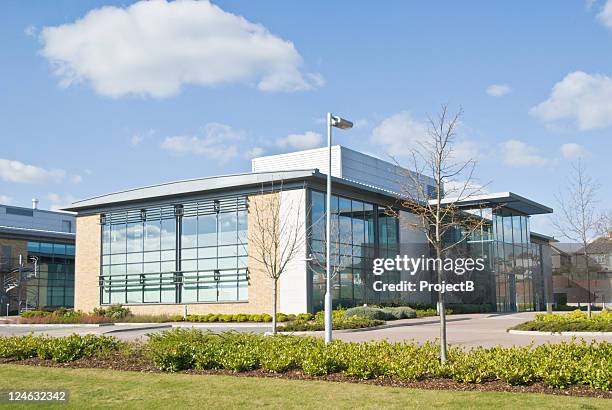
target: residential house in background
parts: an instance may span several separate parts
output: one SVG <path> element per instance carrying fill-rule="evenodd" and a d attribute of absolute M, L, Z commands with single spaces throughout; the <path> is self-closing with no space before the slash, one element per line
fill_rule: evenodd
<path fill-rule="evenodd" d="M 589 284 L 587 280 L 584 250 L 580 244 L 572 243 L 556 243 L 551 246 L 553 267 L 553 285 L 554 303 L 561 305 L 567 304 L 574 305 L 587 304 Z M 597 238 L 588 245 L 591 297 L 592 302 L 598 306 L 607 305 L 612 305 L 612 231 L 606 235 Z"/>

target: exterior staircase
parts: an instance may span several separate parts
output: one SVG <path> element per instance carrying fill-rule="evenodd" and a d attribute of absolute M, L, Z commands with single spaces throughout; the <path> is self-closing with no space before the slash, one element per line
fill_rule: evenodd
<path fill-rule="evenodd" d="M 37 277 L 38 273 L 38 265 L 36 259 L 25 262 L 21 257 L 16 260 L 0 260 L 0 312 L 5 313 L 9 304 L 9 310 L 17 310 L 20 312 L 30 310 L 35 307 L 24 302 L 31 299 L 25 296 L 30 293 L 27 284 L 30 279 Z"/>

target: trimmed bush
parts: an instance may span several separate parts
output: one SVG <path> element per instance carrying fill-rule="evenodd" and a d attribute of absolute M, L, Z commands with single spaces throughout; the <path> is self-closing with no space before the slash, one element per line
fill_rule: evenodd
<path fill-rule="evenodd" d="M 118 348 L 118 344 L 117 340 L 109 336 L 87 335 L 83 336 L 75 334 L 70 336 L 57 338 L 38 336 L 22 336 L 0 337 L 0 357 L 7 358 L 13 358 L 19 360 L 30 358 L 37 357 L 58 362 L 64 362 L 73 361 L 85 357 L 90 357 L 105 352 L 109 352 Z"/>
<path fill-rule="evenodd" d="M 253 334 L 226 333 L 217 335 L 196 330 L 174 330 L 151 336 L 149 347 L 157 366 L 166 371 L 175 371 L 190 368 L 220 368 L 239 372 L 262 368 L 267 371 L 278 373 L 300 368 L 306 374 L 320 376 L 335 373 L 341 373 L 361 379 L 392 378 L 399 380 L 418 380 L 428 378 L 449 378 L 464 383 L 479 383 L 498 380 L 514 385 L 529 384 L 540 381 L 551 387 L 564 388 L 572 385 L 585 384 L 597 389 L 608 390 L 612 389 L 612 344 L 607 342 L 546 344 L 542 346 L 477 348 L 466 351 L 456 347 L 449 347 L 449 361 L 443 365 L 439 361 L 439 348 L 436 342 L 428 342 L 422 345 L 414 343 L 391 343 L 386 341 L 359 343 L 348 343 L 335 340 L 326 346 L 321 339 L 280 335 L 267 337 Z"/>
<path fill-rule="evenodd" d="M 362 307 L 356 307 L 347 309 L 345 314 L 347 317 L 358 316 L 374 320 L 393 320 L 415 318 L 417 313 L 411 308 L 406 306 L 378 308 L 376 307 L 368 307 L 364 306 Z"/>
<path fill-rule="evenodd" d="M 390 315 L 380 308 L 362 306 L 358 307 L 351 308 L 346 310 L 345 317 L 357 316 L 373 320 L 388 320 Z"/>

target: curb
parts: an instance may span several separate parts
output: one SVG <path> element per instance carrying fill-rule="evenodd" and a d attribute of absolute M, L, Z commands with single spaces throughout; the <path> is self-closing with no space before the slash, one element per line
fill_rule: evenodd
<path fill-rule="evenodd" d="M 16 327 L 16 328 L 20 327 L 49 328 L 49 327 L 54 328 L 66 328 L 70 327 L 89 328 L 99 327 L 114 326 L 114 323 L 103 323 L 99 324 L 0 324 L 0 328 L 3 327 Z"/>
<path fill-rule="evenodd" d="M 116 333 L 127 332 L 137 330 L 151 330 L 158 329 L 171 328 L 174 326 L 170 325 L 166 325 L 160 324 L 162 325 L 150 325 L 141 327 L 131 326 L 127 326 L 124 328 L 116 328 L 111 330 L 107 332 L 105 332 L 105 334 Z"/>
<path fill-rule="evenodd" d="M 570 332 L 572 331 L 564 332 L 553 332 L 535 331 L 513 330 L 506 331 L 511 334 L 524 335 L 547 336 L 608 336 L 612 337 L 612 332 Z"/>

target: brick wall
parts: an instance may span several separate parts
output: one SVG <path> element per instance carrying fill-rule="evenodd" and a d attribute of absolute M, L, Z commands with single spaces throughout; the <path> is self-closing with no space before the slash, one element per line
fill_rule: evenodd
<path fill-rule="evenodd" d="M 75 284 L 75 309 L 89 312 L 100 305 L 100 295 L 98 277 L 100 273 L 101 235 L 99 220 L 99 215 L 77 217 Z M 248 288 L 248 302 L 186 304 L 188 314 L 197 314 L 218 313 L 222 314 L 239 313 L 271 313 L 273 301 L 272 295 L 273 283 L 272 279 L 267 276 L 262 265 L 250 256 L 248 260 L 250 276 Z M 156 314 L 183 315 L 184 304 L 148 304 L 146 305 L 127 305 L 134 314 Z M 255 196 L 250 197 L 250 206 L 265 209 L 272 203 L 279 200 L 279 195 L 275 193 Z M 248 213 L 249 238 L 257 227 L 253 212 Z M 249 239 L 249 255 L 256 251 Z"/>

